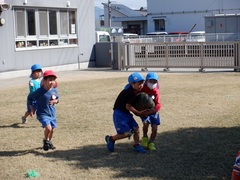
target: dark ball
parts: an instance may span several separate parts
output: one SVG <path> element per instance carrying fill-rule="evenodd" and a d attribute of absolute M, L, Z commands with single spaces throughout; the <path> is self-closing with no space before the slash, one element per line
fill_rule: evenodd
<path fill-rule="evenodd" d="M 134 101 L 133 106 L 136 110 L 141 111 L 146 109 L 150 109 L 155 107 L 155 104 L 152 98 L 150 97 L 149 96 L 149 95 L 143 92 L 139 93 L 138 93 L 135 98 Z"/>

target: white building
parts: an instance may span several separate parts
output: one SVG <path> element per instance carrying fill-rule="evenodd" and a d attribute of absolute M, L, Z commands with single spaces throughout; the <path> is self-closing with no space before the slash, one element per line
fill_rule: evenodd
<path fill-rule="evenodd" d="M 30 69 L 31 65 L 36 63 L 40 64 L 44 67 L 72 64 L 80 62 L 91 66 L 91 63 L 94 62 L 94 52 L 93 48 L 95 43 L 95 28 L 94 5 L 94 0 L 78 1 L 80 0 L 59 0 L 55 1 L 43 0 L 0 0 L 0 72 Z"/>
<path fill-rule="evenodd" d="M 205 26 L 204 21 L 204 17 L 206 16 L 218 14 L 227 14 L 240 13 L 240 0 L 192 0 L 148 0 L 147 3 L 148 14 L 147 16 L 148 32 L 156 31 L 177 32 L 181 31 L 182 32 L 188 32 L 194 27 L 194 31 L 204 30 Z"/>
<path fill-rule="evenodd" d="M 103 3 L 104 9 L 104 22 L 105 26 L 118 27 L 123 27 L 125 33 L 135 33 L 140 35 L 142 34 L 146 34 L 147 32 L 147 11 L 144 9 L 137 10 L 133 10 L 121 4 L 111 4 Z"/>

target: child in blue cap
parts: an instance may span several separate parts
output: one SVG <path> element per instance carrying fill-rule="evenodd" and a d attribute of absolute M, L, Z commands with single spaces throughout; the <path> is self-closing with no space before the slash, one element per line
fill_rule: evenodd
<path fill-rule="evenodd" d="M 35 64 L 31 66 L 31 72 L 30 77 L 31 79 L 28 84 L 29 88 L 29 94 L 30 94 L 35 91 L 39 88 L 40 88 L 42 73 L 42 68 L 39 64 Z M 27 105 L 27 110 L 24 115 L 23 117 L 22 115 L 22 122 L 23 124 L 27 123 L 27 118 L 30 114 L 30 107 L 31 106 Z M 33 101 L 33 105 L 32 103 L 34 109 L 36 110 L 37 106 L 37 105 L 36 101 Z"/>
<path fill-rule="evenodd" d="M 157 128 L 159 124 L 160 126 L 160 119 L 159 112 L 161 108 L 160 97 L 159 87 L 158 80 L 158 76 L 153 72 L 149 72 L 146 76 L 146 80 L 144 85 L 141 91 L 147 93 L 153 100 L 155 104 L 155 108 L 148 111 L 150 115 L 149 115 L 145 117 L 141 117 L 143 124 L 143 135 L 141 143 L 142 147 L 148 148 L 150 150 L 156 150 L 156 148 L 154 142 L 155 139 L 157 134 Z M 150 123 L 151 125 L 151 134 L 149 139 L 148 137 L 148 130 Z"/>
<path fill-rule="evenodd" d="M 133 117 L 133 114 L 129 113 L 131 112 L 138 116 L 147 116 L 148 112 L 144 110 L 145 111 L 139 111 L 135 109 L 132 105 L 137 93 L 142 89 L 144 81 L 144 79 L 142 75 L 138 73 L 134 72 L 128 78 L 128 83 L 118 96 L 114 104 L 113 111 L 113 120 L 114 124 L 117 134 L 113 136 L 106 135 L 105 140 L 107 144 L 107 147 L 110 152 L 114 152 L 114 149 L 115 141 L 125 138 L 130 138 L 132 134 L 133 136 L 134 142 L 134 146 L 135 150 L 141 153 L 146 153 L 146 150 L 143 149 L 139 143 L 139 127 L 137 123 Z"/>

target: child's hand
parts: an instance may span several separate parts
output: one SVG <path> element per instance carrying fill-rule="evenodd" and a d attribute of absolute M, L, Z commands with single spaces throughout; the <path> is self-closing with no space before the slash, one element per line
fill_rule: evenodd
<path fill-rule="evenodd" d="M 149 116 L 150 115 L 156 113 L 156 110 L 153 108 L 147 110 Z"/>
<path fill-rule="evenodd" d="M 149 114 L 148 110 L 142 110 L 144 111 L 140 111 L 140 115 L 138 116 L 143 117 L 147 117 Z"/>
<path fill-rule="evenodd" d="M 56 99 L 51 99 L 49 102 L 49 103 L 51 106 L 58 103 L 58 100 Z"/>
<path fill-rule="evenodd" d="M 140 116 L 142 117 L 146 117 L 157 112 L 156 111 L 153 107 L 152 109 L 148 109 L 141 111 L 141 115 Z"/>

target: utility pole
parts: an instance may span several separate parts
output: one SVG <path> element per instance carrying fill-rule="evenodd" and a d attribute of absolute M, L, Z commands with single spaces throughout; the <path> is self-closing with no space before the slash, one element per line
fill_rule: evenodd
<path fill-rule="evenodd" d="M 110 28 L 111 26 L 111 2 L 112 1 L 108 0 L 108 24 Z"/>

